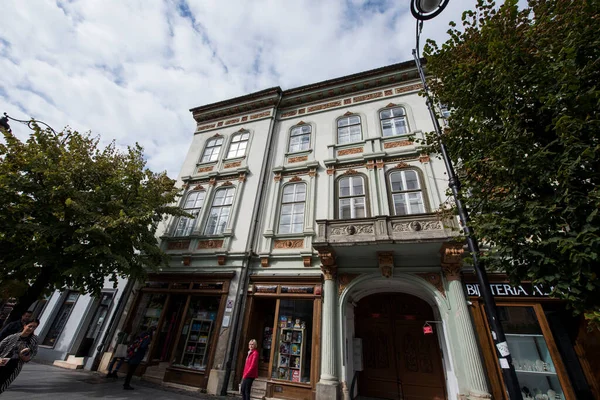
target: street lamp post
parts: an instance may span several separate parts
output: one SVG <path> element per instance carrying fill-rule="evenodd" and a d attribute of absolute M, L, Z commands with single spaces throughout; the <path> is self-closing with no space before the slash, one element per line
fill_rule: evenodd
<path fill-rule="evenodd" d="M 441 128 L 433 106 L 419 55 L 419 38 L 423 21 L 431 19 L 440 14 L 447 5 L 450 0 L 411 0 L 411 12 L 417 20 L 416 43 L 416 49 L 413 49 L 413 54 L 426 98 L 426 102 L 435 131 L 439 141 L 442 156 L 449 179 L 449 186 L 452 192 L 461 224 L 466 237 L 467 245 L 473 261 L 473 265 L 480 288 L 484 303 L 484 307 L 496 349 L 497 356 L 501 367 L 508 395 L 511 400 L 522 400 L 522 396 L 512 359 L 506 340 L 504 330 L 498 318 L 495 301 L 490 289 L 488 277 L 484 266 L 479 257 L 480 252 L 477 241 L 469 225 L 469 217 L 468 212 L 461 199 L 460 192 L 460 182 L 457 176 L 443 140 Z"/>

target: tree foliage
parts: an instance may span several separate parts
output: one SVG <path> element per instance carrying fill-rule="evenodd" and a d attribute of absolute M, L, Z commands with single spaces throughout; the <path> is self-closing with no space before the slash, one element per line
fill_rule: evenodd
<path fill-rule="evenodd" d="M 554 288 L 553 295 L 567 300 L 576 312 L 585 312 L 588 319 L 600 322 L 600 283 L 598 279 L 600 246 L 600 120 L 600 20 L 598 0 L 530 0 L 527 7 L 519 10 L 516 0 L 508 0 L 498 8 L 491 0 L 480 0 L 475 10 L 464 12 L 461 29 L 451 22 L 450 39 L 440 47 L 434 42 L 428 42 L 425 50 L 434 98 L 453 109 L 443 139 L 458 169 L 467 206 L 471 212 L 472 224 L 479 239 L 491 246 L 484 256 L 489 267 L 505 271 L 513 281 L 530 280 Z"/>
<path fill-rule="evenodd" d="M 120 152 L 114 143 L 100 149 L 98 138 L 68 130 L 57 134 L 49 130 L 42 130 L 38 126 L 26 141 L 22 141 L 10 132 L 3 130 L 4 142 L 0 142 L 0 280 L 4 294 L 18 297 L 18 305 L 11 317 L 15 318 L 45 291 L 70 288 L 86 293 L 99 294 L 107 277 L 116 284 L 118 277 L 138 278 L 143 276 L 146 268 L 153 268 L 166 263 L 166 255 L 158 248 L 155 233 L 163 216 L 182 213 L 171 205 L 179 195 L 174 183 L 165 173 L 154 173 L 146 168 L 141 146 L 137 145 Z"/>

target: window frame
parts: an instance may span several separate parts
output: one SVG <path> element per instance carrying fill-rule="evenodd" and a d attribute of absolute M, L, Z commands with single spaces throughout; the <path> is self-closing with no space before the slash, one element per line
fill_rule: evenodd
<path fill-rule="evenodd" d="M 199 164 L 218 162 L 223 145 L 224 141 L 224 137 L 220 135 L 218 136 L 214 136 L 210 138 L 206 141 L 204 149 L 200 158 Z M 204 160 L 205 157 L 210 148 L 211 153 L 208 160 Z M 211 142 L 220 140 L 221 142 L 217 145 L 211 145 Z M 215 148 L 217 148 L 216 155 L 214 159 L 210 159 L 213 157 Z"/>
<path fill-rule="evenodd" d="M 281 192 L 280 203 L 279 218 L 277 227 L 277 231 L 279 235 L 287 235 L 302 234 L 305 228 L 306 208 L 306 197 L 308 188 L 307 183 L 302 181 L 303 182 L 297 182 L 289 183 L 283 186 Z M 297 193 L 295 189 L 292 194 L 294 198 L 293 200 L 288 202 L 284 202 L 285 189 L 292 187 L 299 187 L 300 185 L 304 186 L 304 199 L 301 201 L 296 200 L 295 197 Z M 293 221 L 294 213 L 294 205 L 298 204 L 302 204 L 302 226 L 300 232 L 294 232 L 293 229 L 294 224 Z M 283 210 L 285 205 L 292 205 L 292 211 L 290 215 L 290 221 L 289 226 L 290 232 L 283 232 L 281 228 L 282 224 Z"/>
<path fill-rule="evenodd" d="M 370 209 L 367 177 L 363 174 L 354 174 L 350 175 L 343 175 L 337 178 L 335 184 L 335 219 L 345 219 L 368 218 L 370 217 Z M 355 205 L 351 200 L 350 205 L 351 214 L 349 218 L 343 218 L 341 215 L 341 207 L 340 203 L 342 199 L 351 199 L 362 198 L 364 198 L 363 208 L 364 206 L 364 216 L 362 217 L 353 216 L 352 214 L 356 212 Z M 350 188 L 354 187 L 351 182 L 358 177 L 362 180 L 363 195 L 356 195 L 340 196 L 340 184 L 345 179 L 350 179 Z"/>
<path fill-rule="evenodd" d="M 336 145 L 345 145 L 360 142 L 364 140 L 364 136 L 362 126 L 362 117 L 358 114 L 352 114 L 348 115 L 344 115 L 336 119 Z M 349 128 L 353 126 L 358 126 L 360 129 L 360 137 L 356 140 L 351 140 L 344 142 L 340 142 L 340 129 Z M 351 118 L 358 118 L 358 123 L 351 124 L 349 123 Z M 340 126 L 340 122 L 345 119 L 349 120 L 348 121 L 348 125 Z M 348 132 L 349 138 L 351 138 L 351 131 Z"/>
<path fill-rule="evenodd" d="M 250 132 L 245 130 L 238 132 L 231 137 L 228 148 L 227 153 L 225 158 L 228 159 L 241 158 L 246 156 L 248 149 L 250 138 Z M 244 149 L 243 154 L 237 154 L 239 151 L 239 145 L 244 142 L 246 144 Z M 237 145 L 238 147 L 236 150 L 236 155 L 231 155 L 232 146 Z M 235 141 L 235 138 L 242 137 L 246 134 L 246 138 L 241 140 Z"/>
<path fill-rule="evenodd" d="M 231 217 L 235 201 L 235 197 L 237 188 L 232 185 L 230 186 L 218 188 L 213 194 L 210 208 L 204 226 L 203 234 L 207 236 L 223 236 Z M 209 233 L 209 229 L 211 218 L 214 209 L 220 209 L 215 224 L 215 230 Z M 226 207 L 228 210 L 223 229 L 220 231 L 218 230 L 219 222 L 221 222 L 222 215 L 221 213 Z M 223 201 L 225 202 L 228 197 L 230 198 L 230 203 L 215 205 L 219 192 L 224 192 Z M 229 197 L 226 193 L 231 190 L 232 192 Z"/>
<path fill-rule="evenodd" d="M 307 123 L 302 124 L 298 124 L 291 127 L 289 131 L 287 151 L 289 153 L 298 153 L 311 150 L 312 140 L 313 127 Z M 292 150 L 291 145 L 292 147 L 292 138 L 298 137 L 302 137 L 307 135 L 309 138 L 306 148 L 302 148 L 298 150 Z M 297 135 L 293 135 L 294 129 L 299 129 L 301 130 L 306 127 L 309 127 L 309 132 L 305 133 L 301 132 L 301 133 Z M 302 144 L 302 142 L 299 143 Z"/>
<path fill-rule="evenodd" d="M 427 200 L 426 192 L 421 173 L 417 168 L 406 168 L 404 169 L 394 169 L 388 172 L 386 180 L 388 187 L 388 195 L 390 207 L 390 214 L 394 216 L 404 216 L 426 214 L 429 208 Z M 416 176 L 416 181 L 419 187 L 418 189 L 407 189 L 396 191 L 393 190 L 392 183 L 392 176 L 395 174 L 400 174 L 402 183 L 406 188 L 406 172 L 413 172 Z M 413 193 L 420 193 L 420 198 L 421 212 L 416 213 L 414 212 L 410 212 L 410 202 L 409 195 Z M 404 214 L 397 214 L 396 205 L 394 199 L 394 195 L 404 195 L 405 205 L 408 212 Z"/>
<path fill-rule="evenodd" d="M 397 105 L 392 107 L 387 107 L 378 111 L 379 121 L 380 122 L 381 134 L 383 138 L 389 138 L 396 137 L 407 136 L 411 134 L 411 132 L 408 115 L 407 111 L 405 107 L 401 105 Z M 388 135 L 385 134 L 386 130 L 385 130 L 383 125 L 384 121 L 390 121 L 392 122 L 397 119 L 403 119 L 404 121 L 405 132 L 396 134 Z M 392 116 L 388 118 L 383 118 L 382 113 L 389 111 L 394 112 L 392 111 L 396 109 L 400 109 L 403 111 L 403 115 L 399 116 Z M 395 130 L 395 124 L 392 124 L 392 129 Z"/>
<path fill-rule="evenodd" d="M 178 218 L 173 231 L 173 237 L 185 237 L 189 236 L 194 232 L 194 228 L 196 224 L 204 206 L 206 199 L 206 190 L 190 190 L 186 196 L 181 209 L 191 214 L 195 214 L 195 218 L 184 217 L 186 216 L 181 216 Z M 203 194 L 202 202 L 199 207 L 197 204 L 198 199 L 194 200 L 194 207 L 186 208 L 188 202 L 190 197 L 195 194 Z M 180 225 L 183 220 L 190 221 L 188 226 L 187 224 L 183 229 L 183 233 L 179 234 L 180 229 Z"/>

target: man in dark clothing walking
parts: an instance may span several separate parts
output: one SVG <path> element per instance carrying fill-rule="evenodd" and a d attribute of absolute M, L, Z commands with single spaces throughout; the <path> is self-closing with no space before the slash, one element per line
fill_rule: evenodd
<path fill-rule="evenodd" d="M 27 311 L 22 315 L 21 319 L 7 324 L 0 332 L 0 341 L 1 341 L 8 336 L 23 331 L 24 326 L 28 324 L 31 320 L 33 315 L 31 311 Z"/>
<path fill-rule="evenodd" d="M 126 391 L 135 389 L 130 385 L 131 379 L 136 369 L 143 359 L 151 343 L 153 334 L 157 327 L 151 327 L 146 331 L 141 333 L 130 345 L 127 350 L 127 357 L 128 369 L 123 387 Z"/>

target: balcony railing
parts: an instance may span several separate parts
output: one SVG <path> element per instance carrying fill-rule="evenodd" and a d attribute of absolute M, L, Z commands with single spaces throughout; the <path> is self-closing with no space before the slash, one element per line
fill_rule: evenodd
<path fill-rule="evenodd" d="M 435 213 L 400 216 L 380 216 L 368 218 L 333 220 L 317 220 L 317 236 L 313 242 L 313 246 L 322 246 L 363 244 L 429 242 L 443 241 L 458 235 L 458 226 L 454 218 L 441 220 L 439 214 Z"/>

